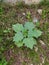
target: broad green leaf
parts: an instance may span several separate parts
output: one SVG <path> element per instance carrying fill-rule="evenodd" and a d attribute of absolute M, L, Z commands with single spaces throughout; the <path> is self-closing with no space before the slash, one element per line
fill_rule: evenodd
<path fill-rule="evenodd" d="M 40 30 L 34 29 L 33 32 L 33 36 L 37 38 L 40 36 L 41 36 L 42 32 Z"/>
<path fill-rule="evenodd" d="M 13 38 L 13 41 L 17 42 L 17 43 L 23 39 L 23 34 L 21 32 L 17 32 Z"/>
<path fill-rule="evenodd" d="M 23 41 L 23 42 L 25 45 L 26 46 L 31 49 L 32 49 L 35 44 L 37 43 L 35 39 L 33 38 L 25 38 Z"/>
<path fill-rule="evenodd" d="M 39 30 L 35 29 L 33 30 L 29 30 L 28 33 L 28 37 L 33 37 L 37 38 L 43 33 Z"/>
<path fill-rule="evenodd" d="M 14 44 L 18 46 L 16 47 L 20 47 L 23 46 L 23 43 L 21 42 L 16 43 Z"/>
<path fill-rule="evenodd" d="M 13 29 L 15 32 L 19 32 L 23 30 L 23 25 L 18 23 L 14 25 L 13 24 Z"/>
<path fill-rule="evenodd" d="M 35 26 L 32 22 L 26 22 L 24 26 L 26 28 L 24 29 L 31 30 L 36 27 Z"/>

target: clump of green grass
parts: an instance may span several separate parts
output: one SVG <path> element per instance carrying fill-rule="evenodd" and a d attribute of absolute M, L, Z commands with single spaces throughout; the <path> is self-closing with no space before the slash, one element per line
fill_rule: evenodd
<path fill-rule="evenodd" d="M 0 65 L 7 65 L 8 62 L 7 62 L 5 58 L 2 58 L 0 61 Z"/>
<path fill-rule="evenodd" d="M 0 7 L 0 15 L 4 14 L 3 13 L 3 9 L 4 8 Z"/>
<path fill-rule="evenodd" d="M 48 18 L 49 14 L 49 10 L 45 9 L 43 9 L 42 14 L 42 18 L 44 19 Z"/>
<path fill-rule="evenodd" d="M 49 6 L 49 1 L 47 0 L 43 0 L 43 1 L 38 4 L 40 5 Z"/>

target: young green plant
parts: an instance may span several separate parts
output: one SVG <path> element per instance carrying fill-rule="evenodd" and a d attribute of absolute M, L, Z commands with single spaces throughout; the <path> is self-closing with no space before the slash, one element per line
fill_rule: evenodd
<path fill-rule="evenodd" d="M 32 21 L 31 14 L 29 10 L 26 15 L 26 18 L 30 21 Z"/>
<path fill-rule="evenodd" d="M 16 32 L 14 37 L 13 38 L 14 43 L 15 41 L 15 46 L 16 44 L 19 48 L 20 47 L 24 45 L 29 48 L 32 49 L 34 45 L 38 44 L 37 43 L 36 39 L 35 38 L 41 37 L 39 36 L 43 33 L 41 31 L 37 29 L 35 25 L 34 26 L 33 22 L 25 22 L 23 26 L 23 24 L 20 24 L 18 23 L 12 26 L 13 30 Z"/>

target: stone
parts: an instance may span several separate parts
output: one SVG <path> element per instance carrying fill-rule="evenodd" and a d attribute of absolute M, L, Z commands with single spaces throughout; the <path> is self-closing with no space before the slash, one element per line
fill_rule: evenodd
<path fill-rule="evenodd" d="M 34 64 L 29 64 L 32 65 Z"/>
<path fill-rule="evenodd" d="M 41 40 L 38 41 L 42 44 L 40 45 L 45 45 L 45 43 Z"/>
<path fill-rule="evenodd" d="M 25 16 L 27 14 L 23 13 L 21 13 Z"/>
<path fill-rule="evenodd" d="M 34 4 L 38 4 L 43 0 L 25 0 L 25 4 L 29 4 L 27 5 Z"/>
<path fill-rule="evenodd" d="M 42 64 L 44 64 L 45 60 L 45 58 L 42 58 Z"/>
<path fill-rule="evenodd" d="M 41 65 L 42 65 L 42 63 L 38 64 Z"/>
<path fill-rule="evenodd" d="M 42 9 L 38 9 L 37 11 L 41 16 L 42 14 Z"/>
<path fill-rule="evenodd" d="M 35 48 L 35 52 L 39 51 L 38 50 L 38 47 L 33 47 Z"/>
<path fill-rule="evenodd" d="M 3 2 L 8 3 L 14 4 L 18 1 L 16 0 L 3 0 Z"/>
<path fill-rule="evenodd" d="M 3 0 L 3 2 L 14 4 L 19 1 L 21 2 L 24 1 L 26 5 L 27 4 L 29 5 L 32 4 L 37 4 L 41 2 L 43 0 Z"/>

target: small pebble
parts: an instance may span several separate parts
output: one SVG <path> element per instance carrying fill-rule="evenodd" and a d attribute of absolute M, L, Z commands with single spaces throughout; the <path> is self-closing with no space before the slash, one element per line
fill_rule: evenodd
<path fill-rule="evenodd" d="M 45 58 L 42 58 L 42 64 L 44 64 L 45 60 Z"/>
<path fill-rule="evenodd" d="M 32 65 L 34 64 L 29 64 Z"/>
<path fill-rule="evenodd" d="M 21 13 L 24 15 L 25 17 L 25 13 Z"/>
<path fill-rule="evenodd" d="M 41 65 L 42 65 L 42 63 L 38 64 Z"/>
<path fill-rule="evenodd" d="M 37 11 L 41 16 L 42 12 L 42 9 L 38 9 Z"/>
<path fill-rule="evenodd" d="M 43 45 L 45 45 L 45 44 L 42 40 L 38 41 Z"/>
<path fill-rule="evenodd" d="M 35 48 L 35 52 L 39 51 L 38 50 L 38 47 L 33 47 Z"/>

